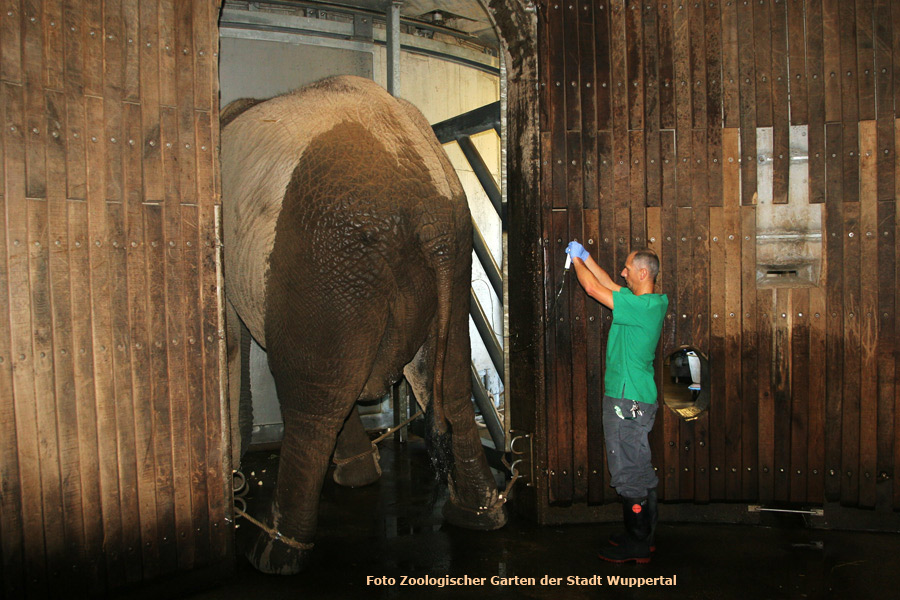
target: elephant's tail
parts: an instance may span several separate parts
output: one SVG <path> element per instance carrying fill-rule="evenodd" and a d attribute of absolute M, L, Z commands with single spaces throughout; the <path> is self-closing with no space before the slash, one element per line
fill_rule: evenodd
<path fill-rule="evenodd" d="M 436 474 L 440 480 L 445 480 L 452 471 L 454 462 L 452 448 L 451 433 L 445 429 L 440 432 L 435 422 L 435 403 L 431 402 L 427 406 L 425 412 L 425 426 L 426 434 L 425 438 L 426 448 Z"/>

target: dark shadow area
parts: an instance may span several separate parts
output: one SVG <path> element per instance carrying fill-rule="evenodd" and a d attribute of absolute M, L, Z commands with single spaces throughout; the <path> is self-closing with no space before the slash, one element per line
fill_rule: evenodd
<path fill-rule="evenodd" d="M 404 445 L 389 439 L 381 444 L 382 480 L 362 489 L 341 489 L 327 476 L 322 498 L 315 554 L 309 572 L 293 577 L 266 576 L 253 570 L 240 554 L 251 525 L 240 519 L 236 542 L 239 555 L 233 575 L 216 587 L 189 597 L 198 599 L 401 598 L 656 598 L 668 600 L 682 598 L 844 598 L 889 597 L 900 584 L 899 536 L 894 534 L 845 532 L 807 529 L 800 517 L 776 514 L 763 521 L 764 526 L 659 523 L 656 551 L 651 565 L 615 567 L 598 560 L 596 551 L 618 524 L 540 526 L 513 515 L 505 528 L 495 532 L 473 532 L 442 524 L 441 508 L 447 497 L 446 487 L 436 482 L 422 441 L 414 437 Z M 276 452 L 254 452 L 245 457 L 244 470 L 250 488 L 246 496 L 249 513 L 262 514 L 262 505 L 273 491 L 278 459 Z M 403 579 L 430 577 L 485 578 L 483 585 L 440 586 L 438 582 L 400 586 Z M 675 585 L 614 585 L 609 578 L 675 578 Z M 594 578 L 594 584 L 575 585 L 569 577 Z M 377 585 L 366 578 L 392 578 L 396 583 Z M 491 583 L 492 577 L 506 578 L 506 583 Z M 552 585 L 547 577 L 558 578 Z"/>

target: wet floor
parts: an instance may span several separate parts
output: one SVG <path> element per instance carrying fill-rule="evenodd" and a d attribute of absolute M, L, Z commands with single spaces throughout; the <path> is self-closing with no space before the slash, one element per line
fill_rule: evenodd
<path fill-rule="evenodd" d="M 327 478 L 323 493 L 315 553 L 308 573 L 290 577 L 266 576 L 255 571 L 240 557 L 231 578 L 190 598 L 202 599 L 411 598 L 574 598 L 723 599 L 732 598 L 894 598 L 900 589 L 900 534 L 809 529 L 793 517 L 780 518 L 770 526 L 680 524 L 660 521 L 657 534 L 657 551 L 650 565 L 611 566 L 596 558 L 597 547 L 618 527 L 614 524 L 540 526 L 513 514 L 506 528 L 493 532 L 471 532 L 442 523 L 441 512 L 447 490 L 435 481 L 421 440 L 402 444 L 389 439 L 381 444 L 382 479 L 374 485 L 354 490 L 341 488 Z M 263 512 L 260 506 L 271 494 L 277 469 L 277 453 L 255 451 L 244 460 L 249 489 L 247 500 L 250 514 Z M 242 524 L 236 538 L 239 553 L 250 525 Z"/>

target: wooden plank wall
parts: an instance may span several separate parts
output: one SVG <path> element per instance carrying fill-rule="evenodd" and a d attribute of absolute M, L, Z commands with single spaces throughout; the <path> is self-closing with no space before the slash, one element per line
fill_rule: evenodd
<path fill-rule="evenodd" d="M 0 7 L 0 210 L 6 226 L 0 229 L 0 401 L 0 598 L 55 597 L 63 590 L 99 594 L 186 570 L 223 564 L 231 557 L 229 517 L 230 475 L 226 472 L 220 367 L 222 329 L 217 228 L 219 210 L 218 177 L 217 0 L 1 0 Z"/>
<path fill-rule="evenodd" d="M 900 191 L 897 106 L 900 99 L 900 3 L 885 0 L 706 0 L 702 2 L 612 0 L 540 1 L 539 8 L 541 179 L 548 307 L 561 278 L 565 244 L 578 238 L 610 273 L 616 276 L 631 249 L 648 245 L 663 258 L 659 285 L 670 301 L 657 363 L 675 348 L 689 343 L 711 356 L 713 406 L 699 420 L 685 424 L 670 410 L 660 410 L 651 443 L 665 500 L 781 502 L 900 508 L 900 486 L 893 484 L 900 458 L 900 386 L 895 385 L 898 289 L 896 200 Z M 603 353 L 610 316 L 572 283 L 547 318 L 555 322 L 546 345 L 546 454 L 544 458 L 548 506 L 604 503 L 616 497 L 608 485 L 598 405 L 602 390 Z M 790 183 L 789 137 L 792 124 L 808 126 L 808 202 L 822 210 L 822 275 L 813 287 L 757 288 L 756 273 L 758 171 L 757 128 L 772 128 L 772 202 L 787 203 Z"/>

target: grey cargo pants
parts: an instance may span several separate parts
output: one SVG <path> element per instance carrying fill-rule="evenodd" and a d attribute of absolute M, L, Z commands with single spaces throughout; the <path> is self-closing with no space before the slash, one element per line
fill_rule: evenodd
<path fill-rule="evenodd" d="M 643 414 L 631 419 L 632 400 L 615 398 L 605 395 L 602 402 L 603 427 L 612 487 L 624 498 L 642 498 L 647 496 L 648 490 L 657 487 L 658 479 L 652 465 L 648 436 L 653 426 L 657 410 L 657 404 L 637 403 Z M 619 406 L 621 418 L 614 409 Z"/>

